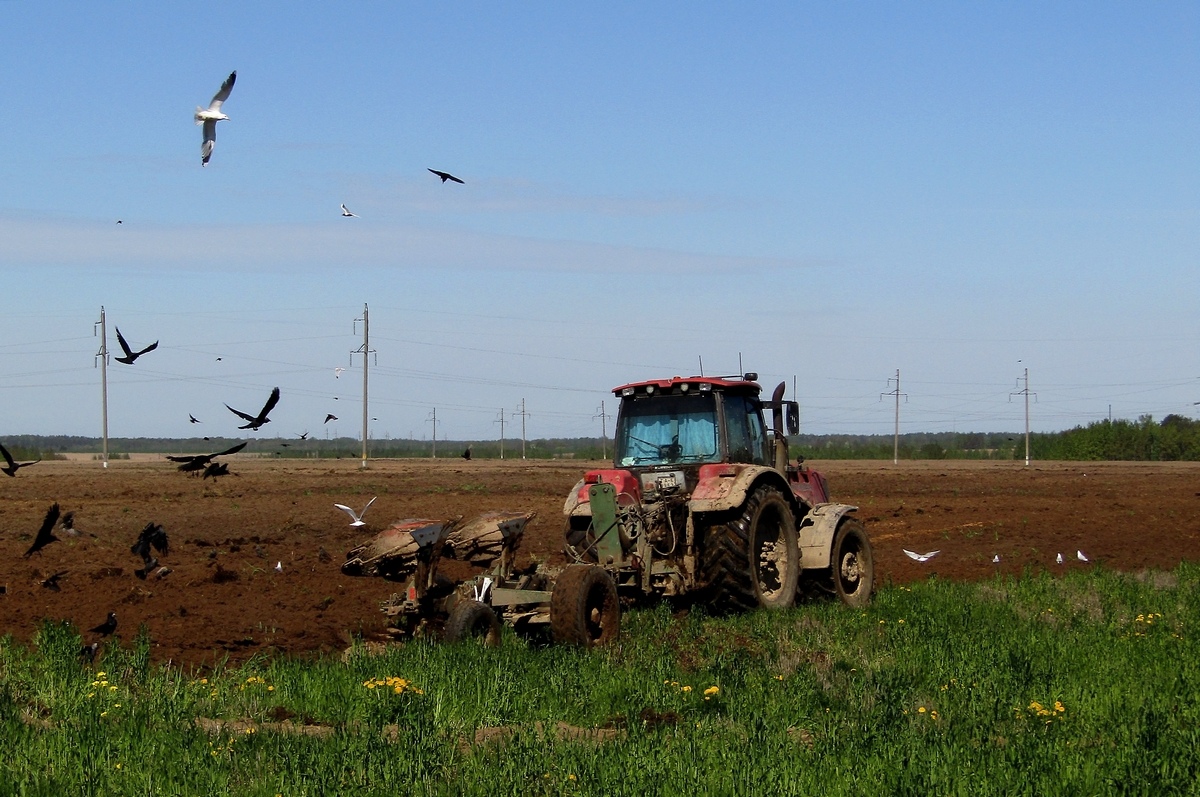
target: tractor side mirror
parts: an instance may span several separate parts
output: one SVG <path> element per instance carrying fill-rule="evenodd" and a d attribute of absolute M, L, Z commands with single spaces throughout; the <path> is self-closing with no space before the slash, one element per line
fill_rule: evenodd
<path fill-rule="evenodd" d="M 798 402 L 790 401 L 786 403 L 786 424 L 788 435 L 795 435 L 799 433 L 800 428 L 799 409 Z"/>

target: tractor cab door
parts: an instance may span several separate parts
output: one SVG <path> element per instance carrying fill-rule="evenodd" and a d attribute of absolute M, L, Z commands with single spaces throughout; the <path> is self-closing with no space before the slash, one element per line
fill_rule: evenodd
<path fill-rule="evenodd" d="M 766 430 L 759 401 L 749 396 L 723 394 L 724 427 L 726 432 L 727 462 L 764 465 L 769 463 Z"/>

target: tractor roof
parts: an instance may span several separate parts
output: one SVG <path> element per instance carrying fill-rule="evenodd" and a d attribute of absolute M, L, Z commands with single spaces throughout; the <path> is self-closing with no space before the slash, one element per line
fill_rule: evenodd
<path fill-rule="evenodd" d="M 761 391 L 761 386 L 755 380 L 758 374 L 748 373 L 743 377 L 716 377 L 694 376 L 687 377 L 675 376 L 668 379 L 648 380 L 626 384 L 614 388 L 613 392 L 617 397 L 657 393 L 662 394 L 672 394 L 709 391 L 746 393 L 757 396 Z"/>

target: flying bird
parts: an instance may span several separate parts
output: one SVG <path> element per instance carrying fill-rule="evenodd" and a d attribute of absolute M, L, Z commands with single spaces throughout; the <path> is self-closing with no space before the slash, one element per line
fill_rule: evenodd
<path fill-rule="evenodd" d="M 377 496 L 369 501 L 360 512 L 356 513 L 352 508 L 343 504 L 334 503 L 335 507 L 347 513 L 353 519 L 349 526 L 356 527 L 364 526 L 366 522 L 361 519 L 365 514 L 368 508 L 373 504 Z"/>
<path fill-rule="evenodd" d="M 0 455 L 2 455 L 5 462 L 4 466 L 0 467 L 0 471 L 13 478 L 19 469 L 40 462 L 40 459 L 30 462 L 17 463 L 6 448 L 0 443 Z"/>
<path fill-rule="evenodd" d="M 60 591 L 60 587 L 58 583 L 59 579 L 69 573 L 68 569 L 63 571 L 58 571 L 40 582 L 41 586 L 42 586 L 56 592 Z"/>
<path fill-rule="evenodd" d="M 137 540 L 131 547 L 131 552 L 142 557 L 143 561 L 148 563 L 151 558 L 151 547 L 164 555 L 168 554 L 169 546 L 169 539 L 162 525 L 149 522 L 141 531 Z"/>
<path fill-rule="evenodd" d="M 453 175 L 446 172 L 430 168 L 427 170 L 441 178 L 442 182 L 444 183 L 448 180 L 461 184 L 465 184 L 464 181 Z"/>
<path fill-rule="evenodd" d="M 68 536 L 79 536 L 80 532 L 74 528 L 74 511 L 72 510 L 63 514 L 60 520 L 60 524 L 65 532 Z"/>
<path fill-rule="evenodd" d="M 338 420 L 338 417 L 332 414 L 327 414 L 325 418 L 324 423 L 328 423 L 330 420 L 334 420 L 334 421 Z"/>
<path fill-rule="evenodd" d="M 340 378 L 340 374 L 346 370 L 348 370 L 344 367 L 335 367 L 334 372 L 336 378 Z"/>
<path fill-rule="evenodd" d="M 463 459 L 468 461 L 471 460 L 472 454 L 472 447 L 469 445 L 467 448 L 461 455 Z"/>
<path fill-rule="evenodd" d="M 156 349 L 158 345 L 158 341 L 137 352 L 132 351 L 129 345 L 120 332 L 119 328 L 115 328 L 119 344 L 126 356 L 114 358 L 116 361 L 126 364 L 133 365 L 137 358 L 147 353 Z"/>
<path fill-rule="evenodd" d="M 1077 558 L 1081 562 L 1089 562 L 1089 558 L 1080 550 L 1077 550 L 1076 554 Z"/>
<path fill-rule="evenodd" d="M 922 554 L 905 549 L 901 549 L 910 558 L 919 562 L 925 562 L 937 555 L 941 550 L 937 550 Z"/>
<path fill-rule="evenodd" d="M 280 391 L 279 387 L 275 387 L 271 393 L 267 401 L 256 417 L 235 409 L 226 404 L 225 405 L 230 411 L 247 421 L 248 423 L 237 428 L 244 429 L 258 430 L 263 425 L 269 422 L 268 415 L 278 402 L 280 397 Z"/>
<path fill-rule="evenodd" d="M 344 217 L 358 217 L 357 215 L 348 210 L 344 203 L 340 204 L 341 210 L 341 215 Z"/>
<path fill-rule="evenodd" d="M 189 419 L 190 423 L 195 424 L 201 423 L 201 421 L 200 421 L 191 414 L 189 412 Z"/>
<path fill-rule="evenodd" d="M 59 520 L 60 510 L 58 503 L 54 503 L 47 512 L 40 528 L 31 546 L 24 554 L 24 558 L 29 558 L 34 553 L 51 543 L 60 540 L 52 533 Z"/>
<path fill-rule="evenodd" d="M 224 451 L 206 455 L 174 456 L 166 456 L 169 461 L 182 463 L 177 470 L 184 472 L 203 471 L 212 460 L 218 457 L 237 453 L 246 447 L 247 442 L 243 442 Z"/>
<path fill-rule="evenodd" d="M 117 624 L 117 617 L 116 613 L 110 611 L 107 616 L 106 620 L 101 624 L 89 630 L 92 633 L 97 633 L 103 636 L 107 636 L 111 634 L 116 630 Z"/>
<path fill-rule="evenodd" d="M 298 439 L 301 440 L 307 440 L 308 436 L 308 432 L 306 431 L 302 434 L 298 435 Z"/>
<path fill-rule="evenodd" d="M 221 112 L 222 105 L 228 98 L 236 80 L 236 70 L 229 75 L 211 101 L 207 110 L 197 106 L 194 118 L 197 125 L 203 125 L 203 139 L 201 151 L 202 159 L 202 166 L 206 166 L 215 147 L 216 125 L 218 121 L 230 119 L 227 115 Z"/>

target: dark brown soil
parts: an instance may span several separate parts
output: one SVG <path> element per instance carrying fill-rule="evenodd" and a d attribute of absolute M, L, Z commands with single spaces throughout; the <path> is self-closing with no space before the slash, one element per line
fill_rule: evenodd
<path fill-rule="evenodd" d="M 383 579 L 346 577 L 338 570 L 347 550 L 373 534 L 351 528 L 334 501 L 360 508 L 373 495 L 379 498 L 366 515 L 375 531 L 400 518 L 466 516 L 492 510 L 536 510 L 520 554 L 562 564 L 562 504 L 588 462 L 376 461 L 364 472 L 356 461 L 286 462 L 228 458 L 236 475 L 207 481 L 177 472 L 169 462 L 113 462 L 106 471 L 93 462 L 42 462 L 0 482 L 0 630 L 28 640 L 44 619 L 69 620 L 83 630 L 100 624 L 110 610 L 118 613 L 118 636 L 129 639 L 145 624 L 158 660 L 192 665 L 273 652 L 340 651 L 355 635 L 375 636 L 385 625 L 377 604 L 399 588 Z M 1052 463 L 1019 464 L 830 462 L 813 464 L 828 475 L 834 498 L 858 506 L 874 545 L 878 583 L 904 583 L 936 573 L 941 578 L 971 580 L 1033 568 L 1055 571 L 1094 566 L 1126 570 L 1174 567 L 1180 560 L 1200 560 L 1200 464 Z M 134 576 L 142 561 L 129 550 L 142 527 L 150 521 L 162 524 L 170 536 L 170 553 L 158 557 L 171 574 L 142 581 Z M 22 557 L 51 502 L 73 511 L 80 537 L 64 536 L 27 560 Z M 942 552 L 924 564 L 905 558 L 902 549 Z M 62 570 L 57 593 L 40 581 Z M 1086 566 L 1075 559 L 1079 549 L 1092 560 Z M 1067 563 L 1054 564 L 1060 551 Z"/>

